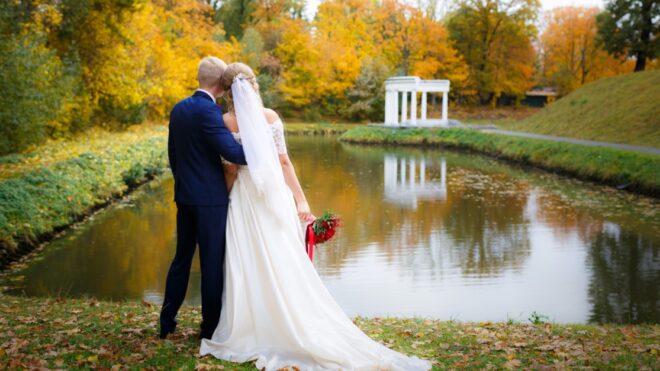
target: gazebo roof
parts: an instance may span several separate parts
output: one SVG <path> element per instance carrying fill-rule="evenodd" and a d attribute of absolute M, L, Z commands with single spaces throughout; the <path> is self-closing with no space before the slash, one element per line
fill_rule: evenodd
<path fill-rule="evenodd" d="M 416 76 L 398 76 L 386 79 L 385 82 L 386 89 L 406 91 L 429 92 L 448 92 L 450 87 L 450 80 L 423 80 Z"/>

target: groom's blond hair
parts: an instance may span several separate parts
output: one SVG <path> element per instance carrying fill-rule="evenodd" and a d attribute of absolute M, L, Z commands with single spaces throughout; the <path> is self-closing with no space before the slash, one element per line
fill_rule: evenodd
<path fill-rule="evenodd" d="M 197 77 L 198 82 L 200 87 L 205 88 L 209 88 L 218 85 L 220 81 L 222 75 L 227 67 L 226 63 L 220 59 L 216 57 L 212 56 L 207 56 L 200 61 L 198 66 Z"/>

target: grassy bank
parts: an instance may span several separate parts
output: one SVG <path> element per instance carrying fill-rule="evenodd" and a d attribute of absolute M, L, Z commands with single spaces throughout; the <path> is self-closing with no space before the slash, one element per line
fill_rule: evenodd
<path fill-rule="evenodd" d="M 70 139 L 48 142 L 25 152 L 0 157 L 0 269 L 32 249 L 42 241 L 46 240 L 56 232 L 81 219 L 91 211 L 161 173 L 167 166 L 166 150 L 167 130 L 163 125 L 140 125 L 123 132 L 111 132 L 95 129 Z M 285 126 L 288 135 L 337 135 L 357 126 L 348 124 L 311 123 L 290 123 Z"/>
<path fill-rule="evenodd" d="M 628 190 L 660 197 L 660 156 L 598 147 L 592 147 L 542 140 L 507 136 L 466 129 L 409 129 L 403 130 L 366 127 L 362 127 L 348 131 L 339 138 L 343 141 L 351 143 L 405 145 L 440 146 L 470 150 L 572 176 L 615 186 L 622 186 Z"/>
<path fill-rule="evenodd" d="M 285 125 L 285 130 L 287 135 L 339 135 L 351 129 L 361 126 L 360 124 L 334 123 L 313 123 L 291 122 L 287 122 Z"/>
<path fill-rule="evenodd" d="M 660 105 L 657 100 L 660 95 L 660 70 L 652 70 L 597 80 L 586 85 L 553 103 L 534 115 L 519 121 L 508 120 L 496 123 L 505 129 L 591 140 L 660 147 Z"/>
<path fill-rule="evenodd" d="M 129 189 L 161 173 L 166 166 L 166 148 L 167 130 L 163 127 L 145 125 L 120 133 L 95 131 L 67 140 L 51 142 L 30 152 L 0 157 L 0 267 L 27 251 L 59 229 L 71 225 L 94 209 L 125 192 Z"/>
<path fill-rule="evenodd" d="M 198 347 L 197 332 L 200 315 L 199 308 L 184 307 L 180 315 L 180 325 L 176 334 L 165 341 L 156 339 L 158 308 L 150 304 L 133 302 L 115 303 L 73 299 L 33 299 L 5 296 L 0 298 L 0 368 L 111 368 L 125 365 L 134 368 L 163 369 L 227 369 L 254 370 L 251 362 L 240 365 L 216 360 L 210 357 L 197 358 Z M 432 360 L 435 369 L 456 368 L 539 368 L 543 367 L 640 368 L 656 369 L 660 366 L 659 355 L 660 325 L 612 326 L 497 323 L 466 323 L 411 319 L 374 319 L 356 318 L 355 323 L 373 338 L 398 351 Z"/>

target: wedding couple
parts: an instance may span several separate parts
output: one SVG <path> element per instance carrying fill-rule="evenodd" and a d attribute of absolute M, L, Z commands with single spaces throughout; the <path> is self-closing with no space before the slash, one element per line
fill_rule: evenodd
<path fill-rule="evenodd" d="M 175 178 L 175 200 L 177 207 L 177 250 L 168 274 L 160 324 L 161 339 L 175 331 L 177 313 L 184 300 L 194 251 L 199 245 L 202 276 L 202 292 L 201 355 L 211 355 L 227 361 L 240 362 L 255 360 L 257 369 L 274 370 L 293 367 L 302 370 L 429 370 L 431 366 L 429 362 L 395 352 L 371 339 L 355 326 L 326 289 L 305 252 L 302 221 L 307 222 L 314 219 L 287 153 L 282 121 L 274 111 L 263 107 L 254 73 L 248 66 L 238 63 L 227 65 L 217 57 L 206 57 L 199 63 L 198 72 L 199 90 L 173 107 L 170 118 L 168 148 L 171 168 Z M 221 94 L 228 104 L 228 113 L 223 115 L 215 101 Z"/>

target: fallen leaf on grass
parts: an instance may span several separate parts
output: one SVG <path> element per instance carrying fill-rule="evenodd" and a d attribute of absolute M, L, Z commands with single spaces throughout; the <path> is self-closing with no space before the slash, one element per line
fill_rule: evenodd
<path fill-rule="evenodd" d="M 19 353 L 21 349 L 25 347 L 29 343 L 27 340 L 15 339 L 14 339 L 9 342 L 9 346 L 6 350 L 6 354 L 11 356 Z M 6 346 L 7 344 L 3 345 Z"/>
<path fill-rule="evenodd" d="M 225 369 L 224 365 L 205 364 L 201 363 L 195 366 L 195 370 L 198 371 L 217 370 L 223 370 Z"/>
<path fill-rule="evenodd" d="M 513 369 L 517 369 L 521 366 L 521 362 L 519 360 L 515 359 L 511 359 L 504 364 L 504 367 L 511 370 Z"/>
<path fill-rule="evenodd" d="M 70 336 L 74 335 L 81 332 L 81 330 L 77 328 L 73 328 L 75 329 L 65 330 L 58 331 L 58 333 L 64 334 Z"/>
<path fill-rule="evenodd" d="M 126 328 L 122 330 L 122 333 L 127 333 L 139 335 L 142 334 L 143 330 L 142 328 Z"/>

